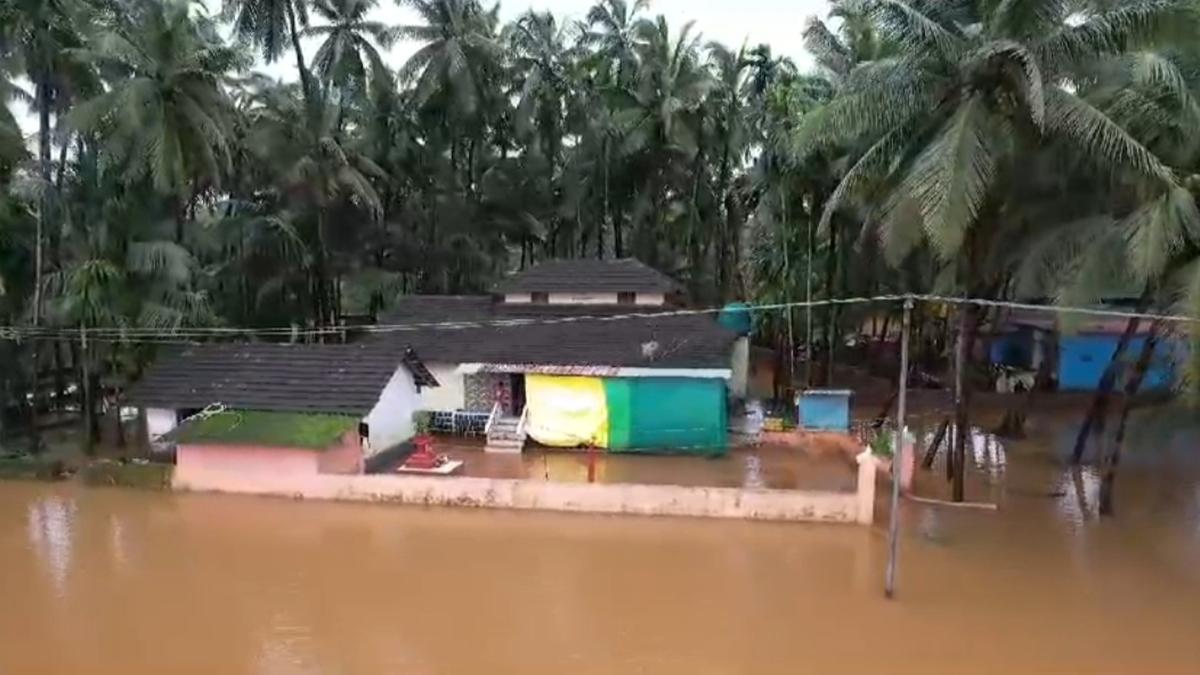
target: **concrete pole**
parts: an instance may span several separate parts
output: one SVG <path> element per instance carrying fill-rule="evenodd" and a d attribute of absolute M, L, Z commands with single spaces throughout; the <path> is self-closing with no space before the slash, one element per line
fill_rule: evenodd
<path fill-rule="evenodd" d="M 906 461 L 905 452 L 905 435 L 908 364 L 909 335 L 913 302 L 911 298 L 904 300 L 902 328 L 900 363 L 900 378 L 898 391 L 897 420 L 893 446 L 892 469 L 892 488 L 889 530 L 889 555 L 885 583 L 885 596 L 890 599 L 894 597 L 897 562 L 899 519 L 899 503 L 901 487 L 901 478 Z"/>

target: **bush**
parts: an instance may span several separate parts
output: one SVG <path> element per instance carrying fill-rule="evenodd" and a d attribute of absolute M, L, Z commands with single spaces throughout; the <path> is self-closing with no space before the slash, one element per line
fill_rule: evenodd
<path fill-rule="evenodd" d="M 8 455 L 0 457 L 0 479 L 17 479 L 55 481 L 64 479 L 66 475 L 65 466 L 61 460 L 43 458 L 31 455 Z"/>
<path fill-rule="evenodd" d="M 157 490 L 170 490 L 174 465 L 162 463 L 124 463 L 105 460 L 101 460 L 89 464 L 81 470 L 81 476 L 84 483 L 90 486 L 118 486 Z"/>

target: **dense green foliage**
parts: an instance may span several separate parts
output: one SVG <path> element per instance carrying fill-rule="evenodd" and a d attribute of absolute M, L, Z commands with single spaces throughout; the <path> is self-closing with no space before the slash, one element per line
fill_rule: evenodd
<path fill-rule="evenodd" d="M 0 324 L 53 327 L 326 326 L 377 310 L 399 294 L 478 292 L 506 271 L 546 258 L 635 256 L 681 279 L 699 304 L 745 299 L 767 302 L 910 290 L 1087 301 L 1116 291 L 1192 314 L 1200 306 L 1199 217 L 1195 208 L 1199 67 L 1195 0 L 836 0 L 831 18 L 795 26 L 819 67 L 807 75 L 765 46 L 706 44 L 689 23 L 673 27 L 638 0 L 599 0 L 579 23 L 532 11 L 505 25 L 481 0 L 403 0 L 419 21 L 395 27 L 374 20 L 378 0 L 225 0 L 218 17 L 185 0 L 0 0 L 0 89 L 29 103 L 38 119 L 38 137 L 27 147 L 9 110 L 0 107 Z M 81 346 L 60 340 L 0 344 L 3 400 L 27 407 L 34 373 L 86 368 L 96 392 L 138 373 L 150 351 L 145 343 L 110 341 Z M 861 317 L 831 309 L 815 317 L 779 313 L 759 318 L 760 340 L 829 346 Z M 253 64 L 281 60 L 297 65 L 297 82 L 278 82 L 256 73 Z M 382 54 L 397 41 L 415 48 L 405 63 L 389 64 Z"/>

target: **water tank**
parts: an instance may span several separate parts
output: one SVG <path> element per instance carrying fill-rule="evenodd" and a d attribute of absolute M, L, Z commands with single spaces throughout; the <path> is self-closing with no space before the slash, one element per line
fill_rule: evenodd
<path fill-rule="evenodd" d="M 723 308 L 719 314 L 718 321 L 721 325 L 743 336 L 749 335 L 752 328 L 752 323 L 751 308 L 744 303 L 730 303 Z"/>

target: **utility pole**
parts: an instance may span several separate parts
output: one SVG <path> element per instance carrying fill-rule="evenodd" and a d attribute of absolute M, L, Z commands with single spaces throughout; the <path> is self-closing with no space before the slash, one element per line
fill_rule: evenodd
<path fill-rule="evenodd" d="M 888 599 L 894 598 L 899 528 L 899 506 L 901 486 L 901 479 L 906 459 L 904 442 L 905 438 L 907 386 L 909 366 L 909 337 L 913 300 L 906 297 L 903 307 L 899 383 L 898 387 L 897 419 L 893 445 L 892 470 L 892 488 L 889 530 L 889 555 L 885 583 L 885 594 Z"/>

